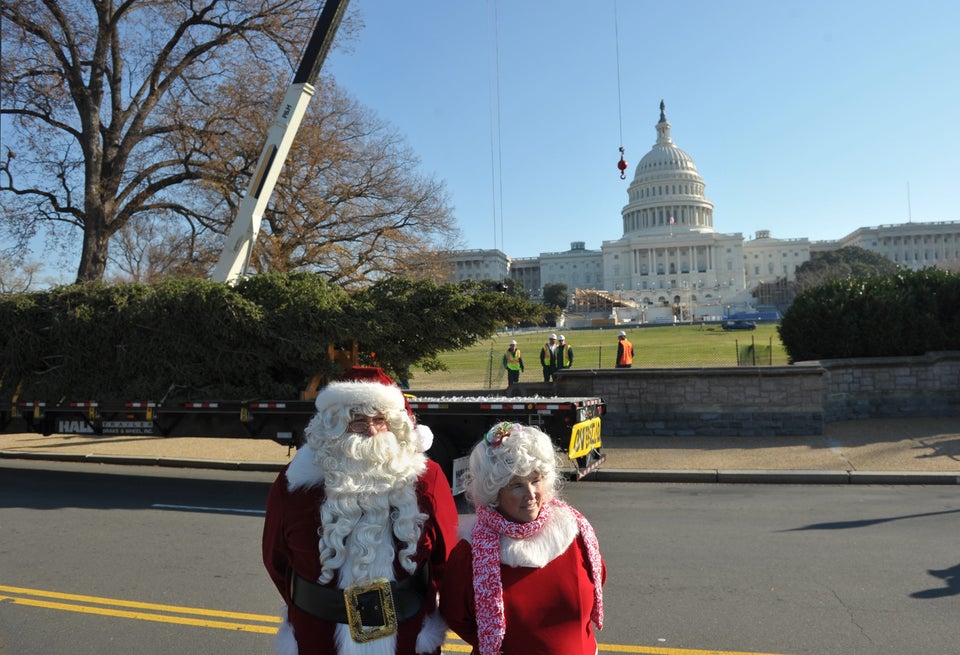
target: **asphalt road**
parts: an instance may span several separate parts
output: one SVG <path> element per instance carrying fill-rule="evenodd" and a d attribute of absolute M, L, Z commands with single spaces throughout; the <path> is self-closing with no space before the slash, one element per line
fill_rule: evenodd
<path fill-rule="evenodd" d="M 607 627 L 601 634 L 601 651 L 669 655 L 727 655 L 746 652 L 785 655 L 945 655 L 956 653 L 956 620 L 960 613 L 960 556 L 956 536 L 960 527 L 960 496 L 954 487 L 900 486 L 649 484 L 583 482 L 567 486 L 567 497 L 595 524 L 610 574 L 606 589 Z M 113 653 L 242 655 L 269 652 L 279 598 L 261 569 L 259 554 L 261 515 L 272 473 L 0 461 L 0 652 L 21 655 L 99 655 Z M 445 652 L 466 652 L 453 639 Z"/>

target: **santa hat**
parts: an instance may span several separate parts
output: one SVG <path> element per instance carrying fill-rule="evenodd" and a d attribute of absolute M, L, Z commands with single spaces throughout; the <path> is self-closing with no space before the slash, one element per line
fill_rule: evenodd
<path fill-rule="evenodd" d="M 419 450 L 424 453 L 432 446 L 433 434 L 428 426 L 418 425 L 408 400 L 398 385 L 378 367 L 362 366 L 354 366 L 345 372 L 339 381 L 328 384 L 317 396 L 315 405 L 318 412 L 345 410 L 355 407 L 366 405 L 385 412 L 394 412 L 405 411 L 410 421 Z"/>

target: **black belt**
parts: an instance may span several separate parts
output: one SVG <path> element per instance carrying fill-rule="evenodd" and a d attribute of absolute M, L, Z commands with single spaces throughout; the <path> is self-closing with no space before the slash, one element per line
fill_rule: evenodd
<path fill-rule="evenodd" d="M 416 573 L 399 582 L 389 582 L 383 578 L 364 583 L 356 584 L 344 589 L 328 587 L 306 579 L 294 570 L 291 582 L 291 599 L 294 605 L 305 612 L 322 620 L 350 625 L 355 641 L 365 641 L 394 633 L 397 625 L 417 615 L 422 608 L 427 585 L 428 567 L 423 565 Z M 374 635 L 364 640 L 366 634 Z"/>

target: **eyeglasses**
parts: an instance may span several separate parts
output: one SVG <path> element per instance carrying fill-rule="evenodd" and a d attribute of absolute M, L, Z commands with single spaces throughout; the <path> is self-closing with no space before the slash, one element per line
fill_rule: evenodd
<path fill-rule="evenodd" d="M 388 429 L 388 420 L 384 417 L 367 417 L 352 419 L 348 425 L 348 429 L 352 432 L 357 433 L 366 433 L 372 425 L 378 431 L 382 431 Z"/>

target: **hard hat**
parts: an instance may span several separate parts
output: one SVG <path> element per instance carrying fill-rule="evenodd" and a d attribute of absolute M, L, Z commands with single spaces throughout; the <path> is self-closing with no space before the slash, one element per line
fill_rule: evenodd
<path fill-rule="evenodd" d="M 618 337 L 625 337 L 626 335 L 626 333 L 622 330 L 618 332 Z"/>
<path fill-rule="evenodd" d="M 564 334 L 563 336 L 562 333 L 559 337 L 559 340 L 565 340 Z"/>
<path fill-rule="evenodd" d="M 549 337 L 550 340 L 555 340 L 557 339 L 557 335 L 555 333 L 551 333 Z"/>
<path fill-rule="evenodd" d="M 509 345 L 513 346 L 517 345 L 517 341 L 515 340 L 511 340 L 509 343 Z"/>

